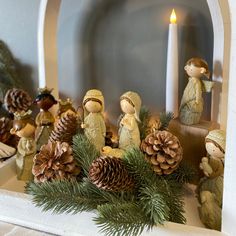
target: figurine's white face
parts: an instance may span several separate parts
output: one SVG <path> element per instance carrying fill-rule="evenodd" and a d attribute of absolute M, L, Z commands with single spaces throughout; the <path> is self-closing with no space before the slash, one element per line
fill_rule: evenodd
<path fill-rule="evenodd" d="M 190 65 L 186 65 L 184 68 L 189 77 L 191 77 L 200 78 L 206 71 L 207 70 L 203 67 L 197 67 L 192 64 Z"/>
<path fill-rule="evenodd" d="M 206 149 L 210 156 L 211 155 L 213 157 L 218 158 L 222 158 L 224 157 L 224 153 L 216 146 L 215 147 L 214 143 L 211 142 L 207 142 L 205 146 L 206 146 Z"/>
<path fill-rule="evenodd" d="M 35 127 L 32 125 L 28 123 L 25 127 L 18 131 L 16 131 L 16 135 L 21 138 L 23 137 L 25 138 L 32 137 L 34 135 L 35 131 Z"/>
<path fill-rule="evenodd" d="M 124 99 L 120 101 L 121 110 L 126 114 L 133 114 L 135 113 L 135 109 L 134 108 L 129 102 Z"/>
<path fill-rule="evenodd" d="M 98 113 L 102 111 L 102 107 L 100 103 L 95 101 L 89 100 L 91 101 L 86 102 L 85 107 L 86 110 L 90 113 Z"/>

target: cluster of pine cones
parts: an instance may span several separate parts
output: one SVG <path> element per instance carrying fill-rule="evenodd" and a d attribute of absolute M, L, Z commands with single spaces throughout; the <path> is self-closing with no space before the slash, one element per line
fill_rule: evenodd
<path fill-rule="evenodd" d="M 78 125 L 78 121 L 76 112 L 70 110 L 63 113 L 60 118 L 56 123 L 54 129 L 50 135 L 49 140 L 47 144 L 42 146 L 39 153 L 34 157 L 33 173 L 35 177 L 35 182 L 42 182 L 55 180 L 72 179 L 77 177 L 80 172 L 80 169 L 76 163 L 75 158 L 74 160 L 71 144 L 72 146 L 72 137 L 76 134 Z"/>

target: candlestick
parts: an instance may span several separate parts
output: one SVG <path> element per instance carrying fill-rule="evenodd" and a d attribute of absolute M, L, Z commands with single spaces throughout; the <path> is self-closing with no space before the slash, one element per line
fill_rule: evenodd
<path fill-rule="evenodd" d="M 177 30 L 178 32 L 177 22 L 176 24 L 177 18 L 174 9 L 173 8 L 170 18 L 169 31 L 168 40 L 167 57 L 167 61 L 166 82 L 166 111 L 171 112 L 173 112 L 175 117 L 179 116 L 178 115 L 178 34 Z"/>

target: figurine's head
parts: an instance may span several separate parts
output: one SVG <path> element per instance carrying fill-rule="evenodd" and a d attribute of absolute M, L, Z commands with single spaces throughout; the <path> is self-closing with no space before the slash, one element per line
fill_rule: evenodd
<path fill-rule="evenodd" d="M 200 58 L 191 58 L 191 59 L 187 61 L 186 66 L 184 68 L 188 76 L 192 77 L 199 78 L 203 76 L 206 76 L 209 80 L 210 74 L 207 62 L 204 60 Z"/>
<path fill-rule="evenodd" d="M 67 100 L 59 100 L 59 107 L 57 112 L 57 116 L 60 117 L 61 115 L 69 110 L 72 110 L 70 111 L 76 112 L 75 108 L 73 107 L 72 102 L 70 98 L 65 99 Z"/>
<path fill-rule="evenodd" d="M 141 105 L 141 100 L 140 96 L 137 93 L 129 91 L 125 93 L 120 97 L 120 101 L 121 109 L 125 114 L 134 114 L 137 121 L 140 121 L 139 116 Z"/>
<path fill-rule="evenodd" d="M 205 142 L 206 149 L 210 156 L 217 158 L 223 158 L 225 153 L 226 135 L 224 131 L 222 130 L 211 130 L 206 137 Z"/>
<path fill-rule="evenodd" d="M 83 100 L 84 113 L 85 117 L 88 113 L 98 113 L 103 112 L 104 108 L 104 98 L 102 92 L 99 90 L 94 89 L 87 91 L 87 92 Z"/>
<path fill-rule="evenodd" d="M 45 111 L 49 110 L 53 105 L 57 104 L 57 102 L 51 93 L 52 91 L 52 89 L 47 89 L 46 87 L 41 89 L 39 89 L 39 94 L 36 98 L 34 102 L 34 104 L 36 104 L 39 108 L 44 110 Z"/>
<path fill-rule="evenodd" d="M 27 138 L 28 137 L 34 137 L 35 129 L 35 125 L 34 121 L 31 117 L 32 110 L 28 110 L 27 112 L 23 112 L 19 113 L 17 111 L 14 115 L 13 127 L 10 131 L 10 133 L 22 138 L 23 137 Z"/>

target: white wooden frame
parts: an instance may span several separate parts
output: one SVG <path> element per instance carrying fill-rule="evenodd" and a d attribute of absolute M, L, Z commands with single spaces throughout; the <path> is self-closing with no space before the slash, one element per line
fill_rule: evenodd
<path fill-rule="evenodd" d="M 227 141 L 226 150 L 224 194 L 223 209 L 223 222 L 222 231 L 230 235 L 236 235 L 236 228 L 235 224 L 236 220 L 236 163 L 236 100 L 233 94 L 236 89 L 236 59 L 236 0 L 206 0 L 209 6 L 212 18 L 214 31 L 214 60 L 213 64 L 220 63 L 223 73 L 218 75 L 214 74 L 213 79 L 221 83 L 222 83 L 222 90 L 220 100 L 220 113 L 216 113 L 215 111 L 219 105 L 215 103 L 214 97 L 220 94 L 214 94 L 213 98 L 212 119 L 220 121 L 221 127 L 222 129 L 226 129 L 226 123 L 227 125 Z M 41 87 L 45 85 L 55 88 L 55 93 L 58 94 L 57 67 L 56 33 L 57 17 L 59 13 L 60 0 L 41 0 L 41 4 L 39 22 L 39 32 L 38 36 L 39 50 L 39 83 Z M 191 235 L 196 235 L 201 232 L 196 228 L 193 233 L 191 230 Z"/>

